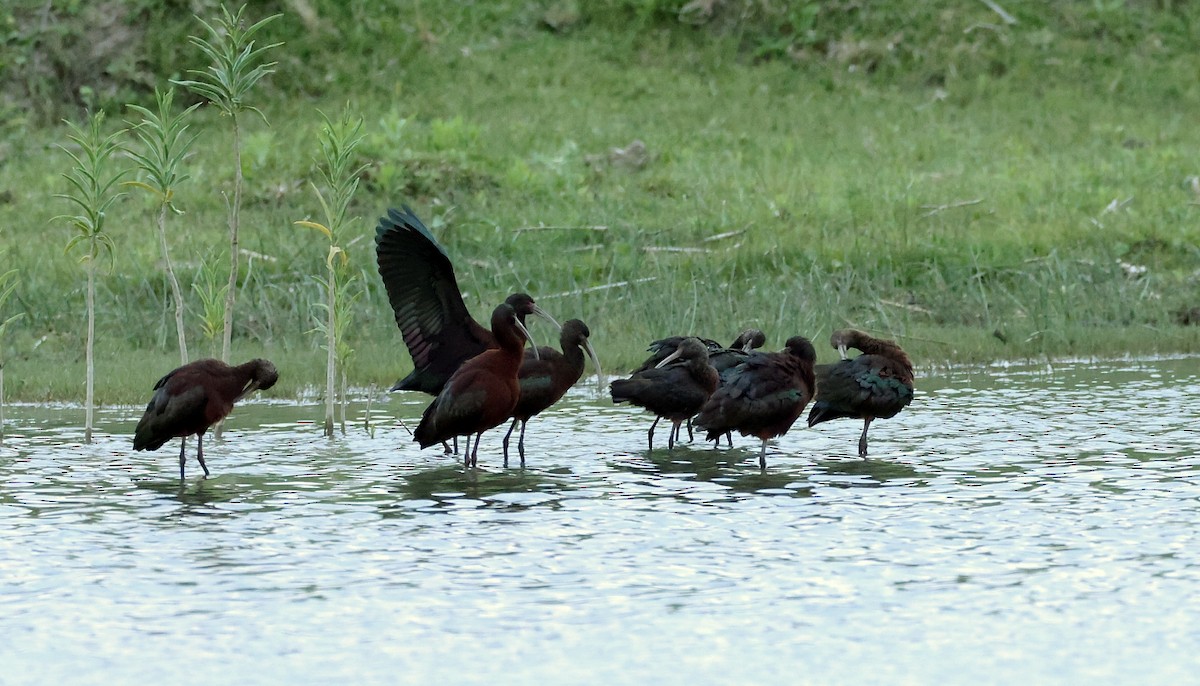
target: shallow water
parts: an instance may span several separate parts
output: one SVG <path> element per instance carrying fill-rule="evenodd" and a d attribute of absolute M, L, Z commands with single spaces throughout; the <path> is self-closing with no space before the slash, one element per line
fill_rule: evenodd
<path fill-rule="evenodd" d="M 0 683 L 556 683 L 1122 683 L 1187 683 L 1200 667 L 1200 361 L 1190 359 L 987 369 L 919 378 L 917 400 L 902 415 L 872 426 L 870 460 L 855 456 L 860 424 L 846 420 L 794 431 L 771 446 L 765 475 L 757 467 L 757 441 L 741 438 L 731 450 L 700 443 L 646 452 L 649 416 L 578 387 L 561 405 L 529 423 L 526 469 L 501 467 L 499 429 L 485 435 L 476 473 L 436 450 L 419 451 L 397 418 L 413 427 L 425 399 L 404 394 L 375 401 L 371 433 L 358 424 L 333 442 L 320 437 L 314 404 L 259 402 L 239 406 L 227 424 L 226 440 L 205 445 L 212 478 L 203 481 L 189 447 L 188 480 L 177 479 L 178 440 L 155 453 L 134 453 L 129 440 L 141 407 L 100 411 L 98 441 L 83 446 L 80 409 L 11 405 L 0 461 Z"/>

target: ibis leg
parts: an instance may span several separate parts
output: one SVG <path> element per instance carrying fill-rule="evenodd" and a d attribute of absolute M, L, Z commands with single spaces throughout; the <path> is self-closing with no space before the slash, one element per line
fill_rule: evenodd
<path fill-rule="evenodd" d="M 520 457 L 520 463 L 523 468 L 525 465 L 525 456 L 523 444 L 527 420 L 521 420 L 521 431 L 518 444 L 518 449 Z"/>
<path fill-rule="evenodd" d="M 512 422 L 502 442 L 503 448 L 503 463 L 504 467 L 508 467 L 508 449 L 511 435 L 519 420 L 518 418 L 514 417 Z M 523 461 L 523 448 L 522 450 L 522 463 Z M 522 438 L 523 436 L 523 430 L 522 432 Z"/>
<path fill-rule="evenodd" d="M 760 453 L 760 457 L 759 461 L 761 470 L 764 471 L 766 470 L 766 458 L 765 458 L 767 446 L 767 439 L 763 439 Z"/>
<path fill-rule="evenodd" d="M 871 416 L 864 419 L 864 425 L 862 433 L 859 440 L 858 449 L 860 457 L 867 457 L 867 445 L 868 447 L 867 435 L 868 429 L 872 420 Z"/>
<path fill-rule="evenodd" d="M 203 450 L 202 446 L 203 442 L 203 434 L 201 433 L 196 435 L 198 439 L 197 446 L 197 458 L 204 472 L 205 478 L 209 477 L 210 472 L 206 465 L 203 455 Z"/>
<path fill-rule="evenodd" d="M 478 445 L 481 441 L 482 431 L 475 435 L 475 444 L 471 453 L 471 467 L 473 468 L 477 467 L 477 457 Z"/>
<path fill-rule="evenodd" d="M 179 462 L 180 480 L 183 481 L 185 477 L 185 458 L 186 436 L 181 438 L 181 448 L 179 458 Z"/>
<path fill-rule="evenodd" d="M 650 428 L 648 433 L 648 437 L 649 449 L 652 450 L 653 448 L 653 437 L 655 428 L 658 422 L 661 418 L 660 416 L 656 416 L 656 417 Z"/>

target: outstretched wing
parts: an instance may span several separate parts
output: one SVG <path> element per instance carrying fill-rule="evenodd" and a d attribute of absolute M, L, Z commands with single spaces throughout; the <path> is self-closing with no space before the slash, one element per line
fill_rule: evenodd
<path fill-rule="evenodd" d="M 391 390 L 417 390 L 436 395 L 450 376 L 465 360 L 478 354 L 488 347 L 492 335 L 471 317 L 464 303 L 448 255 L 408 206 L 403 206 L 403 210 L 389 209 L 386 217 L 380 218 L 376 233 L 377 265 L 399 328 L 415 365 L 413 372 L 396 384 Z"/>

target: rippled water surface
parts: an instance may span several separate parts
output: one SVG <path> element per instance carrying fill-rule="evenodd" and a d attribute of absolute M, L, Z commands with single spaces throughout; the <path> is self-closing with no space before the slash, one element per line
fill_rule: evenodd
<path fill-rule="evenodd" d="M 474 474 L 434 449 L 419 451 L 399 420 L 413 427 L 425 398 L 402 394 L 374 401 L 372 433 L 357 425 L 332 442 L 319 436 L 316 405 L 262 401 L 239 406 L 227 425 L 226 440 L 205 446 L 213 478 L 202 480 L 189 446 L 189 479 L 181 486 L 177 477 L 178 440 L 155 453 L 133 453 L 130 438 L 141 407 L 101 411 L 99 440 L 83 446 L 80 409 L 10 405 L 0 461 L 0 683 L 591 683 L 1195 683 L 1200 658 L 1200 360 L 1172 360 L 989 369 L 919 378 L 917 400 L 902 415 L 873 425 L 870 460 L 855 455 L 860 424 L 847 420 L 794 431 L 771 447 L 766 474 L 758 471 L 756 440 L 740 438 L 733 449 L 716 450 L 701 442 L 668 451 L 644 449 L 650 417 L 581 388 L 529 426 L 526 469 L 501 467 L 499 430 L 486 434 Z"/>

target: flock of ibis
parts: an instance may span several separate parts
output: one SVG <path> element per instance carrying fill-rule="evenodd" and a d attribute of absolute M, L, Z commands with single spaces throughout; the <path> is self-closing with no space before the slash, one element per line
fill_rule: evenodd
<path fill-rule="evenodd" d="M 441 444 L 448 454 L 462 435 L 464 467 L 476 467 L 481 434 L 512 419 L 503 441 L 504 465 L 508 465 L 509 441 L 518 423 L 521 428 L 517 446 L 522 466 L 525 462 L 524 438 L 527 421 L 557 402 L 583 375 L 587 353 L 601 382 L 603 377 L 586 323 L 575 318 L 560 325 L 525 293 L 514 293 L 492 311 L 489 329 L 476 322 L 467 310 L 446 251 L 407 206 L 381 217 L 376 232 L 377 263 L 396 321 L 415 368 L 390 390 L 420 391 L 433 396 L 412 437 L 424 448 Z M 867 455 L 867 432 L 873 420 L 891 418 L 912 401 L 914 375 L 911 360 L 897 344 L 853 329 L 835 330 L 830 341 L 842 357 L 838 363 L 817 366 L 814 345 L 804 336 L 792 336 L 779 352 L 760 352 L 767 337 L 758 329 L 746 329 L 727 348 L 712 339 L 679 335 L 652 342 L 649 358 L 627 378 L 610 384 L 612 402 L 637 405 L 656 415 L 646 437 L 652 450 L 656 424 L 665 417 L 671 422 L 666 445 L 673 450 L 685 423 L 691 441 L 694 424 L 719 446 L 723 436 L 732 446 L 732 432 L 760 439 L 759 464 L 765 471 L 767 442 L 786 433 L 809 405 L 808 426 L 839 418 L 857 418 L 864 422 L 857 453 Z M 206 358 L 182 366 L 161 377 L 135 431 L 134 450 L 156 450 L 173 438 L 181 438 L 180 479 L 184 479 L 186 436 L 197 434 L 197 460 L 208 477 L 202 446 L 205 431 L 229 414 L 236 401 L 254 390 L 270 388 L 279 378 L 273 363 L 259 358 L 237 366 Z M 529 314 L 543 318 L 560 331 L 559 348 L 534 345 L 525 323 Z M 851 347 L 862 353 L 852 358 L 846 354 Z"/>

